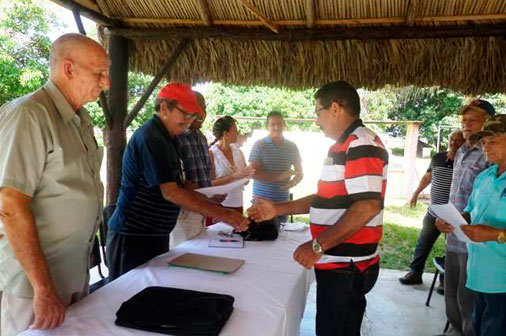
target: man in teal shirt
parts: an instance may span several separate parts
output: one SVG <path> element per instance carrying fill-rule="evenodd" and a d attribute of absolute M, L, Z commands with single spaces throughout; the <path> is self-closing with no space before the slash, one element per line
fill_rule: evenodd
<path fill-rule="evenodd" d="M 476 292 L 473 316 L 473 324 L 477 336 L 483 335 L 492 336 L 505 335 L 506 331 L 506 224 L 506 115 L 498 115 L 488 118 L 479 134 L 487 160 L 494 165 L 480 173 L 475 180 L 469 202 L 463 213 L 472 225 L 462 226 L 462 230 L 468 235 L 470 239 L 481 244 L 468 244 L 467 282 L 465 286 Z"/>

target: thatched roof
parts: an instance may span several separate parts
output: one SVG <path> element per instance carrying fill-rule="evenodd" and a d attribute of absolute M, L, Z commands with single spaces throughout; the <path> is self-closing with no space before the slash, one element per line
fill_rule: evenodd
<path fill-rule="evenodd" d="M 234 0 L 52 0 L 63 5 L 78 4 L 101 16 L 91 16 L 109 28 L 101 30 L 107 44 L 108 34 L 115 33 L 130 37 L 130 70 L 156 74 L 175 48 L 180 38 L 186 37 L 192 39 L 168 74 L 169 79 L 193 83 L 210 81 L 244 85 L 257 84 L 295 88 L 315 87 L 337 79 L 347 80 L 358 87 L 377 89 L 387 84 L 429 86 L 438 85 L 471 94 L 506 91 L 506 42 L 503 37 L 506 32 L 506 1 L 464 0 Z"/>

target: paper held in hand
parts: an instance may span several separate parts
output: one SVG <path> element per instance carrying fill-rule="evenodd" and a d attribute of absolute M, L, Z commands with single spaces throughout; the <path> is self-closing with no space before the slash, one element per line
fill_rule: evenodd
<path fill-rule="evenodd" d="M 467 221 L 463 218 L 459 211 L 457 210 L 453 204 L 449 203 L 448 204 L 436 205 L 432 204 L 428 207 L 435 213 L 437 217 L 442 219 L 454 227 L 454 233 L 458 239 L 464 242 L 469 243 L 476 243 L 469 238 L 460 228 L 461 225 L 468 225 Z"/>
<path fill-rule="evenodd" d="M 231 191 L 237 188 L 242 188 L 244 184 L 248 182 L 249 178 L 245 178 L 243 179 L 237 180 L 227 184 L 213 187 L 211 187 L 196 189 L 194 190 L 205 195 L 208 197 L 211 197 L 215 195 L 222 194 L 227 194 Z"/>

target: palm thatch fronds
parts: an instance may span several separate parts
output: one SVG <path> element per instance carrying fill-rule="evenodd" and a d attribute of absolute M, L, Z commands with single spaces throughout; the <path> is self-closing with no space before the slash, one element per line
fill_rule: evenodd
<path fill-rule="evenodd" d="M 303 41 L 237 40 L 214 38 L 194 38 L 179 57 L 168 75 L 167 79 L 192 83 L 210 81 L 246 85 L 258 84 L 296 88 L 315 87 L 332 80 L 346 80 L 358 87 L 375 89 L 388 85 L 444 86 L 468 94 L 506 92 L 506 42 L 503 37 L 495 35 L 468 37 L 397 39 L 355 39 L 320 41 L 314 40 Z M 373 1 L 351 0 L 127 0 L 52 0 L 56 2 L 76 3 L 133 30 L 141 29 L 208 28 L 238 27 L 243 30 L 254 29 L 304 32 L 304 29 L 323 29 L 365 27 L 404 27 L 421 31 L 436 27 L 474 27 L 487 24 L 506 24 L 506 0 L 377 0 Z M 179 43 L 173 36 L 166 40 L 130 39 L 129 44 L 131 70 L 155 75 Z M 101 35 L 107 45 L 107 34 Z"/>

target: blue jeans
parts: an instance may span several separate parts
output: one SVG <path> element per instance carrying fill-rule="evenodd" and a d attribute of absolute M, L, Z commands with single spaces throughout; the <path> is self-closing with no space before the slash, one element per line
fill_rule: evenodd
<path fill-rule="evenodd" d="M 473 325 L 475 330 L 476 336 L 498 336 L 505 335 L 506 331 L 506 293 L 488 293 L 476 292 L 475 299 L 475 306 L 473 312 Z"/>
<path fill-rule="evenodd" d="M 411 271 L 416 274 L 422 274 L 428 257 L 430 253 L 435 242 L 440 235 L 440 231 L 436 228 L 435 223 L 436 218 L 427 212 L 423 220 L 423 225 L 422 229 L 419 234 L 416 247 L 414 253 L 414 258 L 410 265 Z"/>

